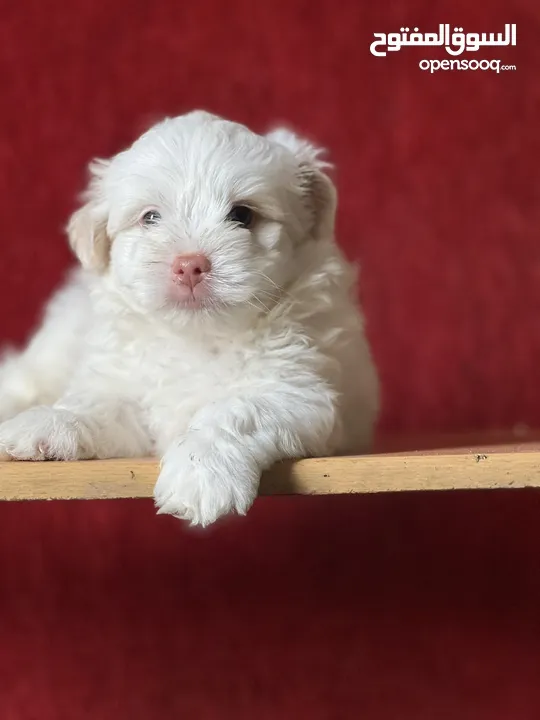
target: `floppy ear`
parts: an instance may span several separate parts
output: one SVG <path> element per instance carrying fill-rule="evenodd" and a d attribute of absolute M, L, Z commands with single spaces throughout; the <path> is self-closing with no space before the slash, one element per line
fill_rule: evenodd
<path fill-rule="evenodd" d="M 279 128 L 267 134 L 269 139 L 286 148 L 296 157 L 298 164 L 298 180 L 304 197 L 310 223 L 310 234 L 315 240 L 333 237 L 337 202 L 337 193 L 334 184 L 324 170 L 332 166 L 319 157 L 324 153 L 323 149 L 317 148 L 307 141 L 300 138 L 293 132 L 285 128 Z"/>
<path fill-rule="evenodd" d="M 107 233 L 108 208 L 103 189 L 103 180 L 109 166 L 109 161 L 101 160 L 96 160 L 89 165 L 90 179 L 88 187 L 81 197 L 84 203 L 82 207 L 73 213 L 67 227 L 70 246 L 85 269 L 102 272 L 106 269 L 109 259 L 110 239 Z"/>

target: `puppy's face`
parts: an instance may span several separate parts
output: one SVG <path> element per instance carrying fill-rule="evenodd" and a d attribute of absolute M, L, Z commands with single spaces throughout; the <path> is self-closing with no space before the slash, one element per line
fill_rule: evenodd
<path fill-rule="evenodd" d="M 157 124 L 128 149 L 109 160 L 91 165 L 93 178 L 86 195 L 87 203 L 73 215 L 68 229 L 72 246 L 85 267 L 108 274 L 117 287 L 144 311 L 184 313 L 207 312 L 243 306 L 262 312 L 273 304 L 300 269 L 295 266 L 295 252 L 300 244 L 332 236 L 336 192 L 318 160 L 318 151 L 289 132 L 281 130 L 262 137 L 244 127 L 199 111 Z"/>

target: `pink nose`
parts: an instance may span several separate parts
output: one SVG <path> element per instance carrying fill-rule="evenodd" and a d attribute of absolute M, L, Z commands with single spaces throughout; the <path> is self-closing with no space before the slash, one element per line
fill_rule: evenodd
<path fill-rule="evenodd" d="M 193 288 L 204 279 L 205 274 L 209 272 L 211 268 L 210 260 L 205 255 L 199 254 L 187 254 L 176 257 L 172 265 L 172 271 L 175 282 Z"/>

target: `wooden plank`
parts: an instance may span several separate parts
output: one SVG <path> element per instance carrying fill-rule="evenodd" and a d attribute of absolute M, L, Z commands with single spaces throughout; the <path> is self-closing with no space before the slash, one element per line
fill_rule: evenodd
<path fill-rule="evenodd" d="M 479 446 L 419 451 L 375 454 L 366 456 L 308 459 L 278 464 L 262 478 L 261 494 L 328 494 L 513 488 L 540 487 L 540 442 L 509 443 L 494 446 L 488 442 Z M 101 461 L 57 462 L 0 462 L 0 500 L 102 499 L 151 497 L 158 470 L 158 462 L 154 459 L 117 459 Z"/>

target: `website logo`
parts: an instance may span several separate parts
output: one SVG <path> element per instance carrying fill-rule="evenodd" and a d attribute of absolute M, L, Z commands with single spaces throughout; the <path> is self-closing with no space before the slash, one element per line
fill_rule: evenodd
<path fill-rule="evenodd" d="M 374 33 L 375 40 L 370 44 L 370 51 L 375 56 L 384 57 L 389 52 L 399 51 L 404 47 L 414 46 L 425 47 L 444 47 L 450 55 L 457 56 L 465 52 L 476 52 L 483 47 L 516 46 L 516 24 L 505 24 L 505 33 L 464 33 L 463 27 L 454 27 L 450 34 L 450 24 L 440 24 L 438 33 L 420 33 L 417 27 L 413 28 L 413 32 L 409 35 L 409 28 L 401 27 L 399 33 Z"/>

